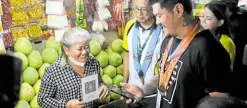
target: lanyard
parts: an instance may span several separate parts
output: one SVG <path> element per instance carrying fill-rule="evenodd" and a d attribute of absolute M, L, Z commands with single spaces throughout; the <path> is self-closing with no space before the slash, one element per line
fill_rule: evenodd
<path fill-rule="evenodd" d="M 141 56 L 143 51 L 146 46 L 147 43 L 151 36 L 153 31 L 154 31 L 154 28 L 151 29 L 149 33 L 147 38 L 145 40 L 143 45 L 141 47 L 140 35 L 141 37 L 143 33 L 139 27 L 138 43 L 138 53 L 137 51 L 138 55 L 138 59 L 140 66 L 141 64 Z M 144 77 L 143 79 L 144 75 L 144 73 L 141 68 L 139 72 L 138 71 L 138 76 L 140 77 L 140 81 L 141 81 L 143 85 L 144 83 Z"/>
<path fill-rule="evenodd" d="M 172 38 L 170 39 L 166 48 L 164 54 L 162 58 L 162 65 L 160 74 L 159 87 L 162 91 L 165 90 L 165 94 L 166 94 L 168 86 L 169 81 L 171 77 L 173 69 L 174 69 L 177 62 L 180 58 L 191 42 L 195 36 L 196 34 L 199 30 L 199 24 L 195 24 L 190 28 L 189 29 L 184 38 L 180 43 L 180 44 L 174 53 L 170 58 L 168 58 L 171 48 L 173 41 L 174 38 Z M 169 63 L 167 63 L 168 59 L 170 59 Z"/>
<path fill-rule="evenodd" d="M 140 35 L 141 37 L 143 33 L 139 27 L 138 43 L 138 58 L 140 65 L 141 63 L 140 64 L 141 58 L 141 56 L 143 51 L 146 46 L 147 43 L 151 36 L 153 31 L 155 30 L 152 28 L 149 33 L 147 38 L 145 40 L 143 45 L 141 47 Z"/>

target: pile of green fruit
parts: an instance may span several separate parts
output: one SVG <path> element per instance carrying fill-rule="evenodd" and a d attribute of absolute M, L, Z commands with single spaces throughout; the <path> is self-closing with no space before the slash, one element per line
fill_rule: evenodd
<path fill-rule="evenodd" d="M 40 108 L 40 107 L 37 103 L 37 97 L 41 83 L 41 79 L 43 76 L 45 72 L 46 67 L 47 67 L 52 63 L 56 61 L 61 53 L 61 47 L 59 42 L 56 42 L 54 37 L 50 37 L 46 42 L 45 47 L 41 52 L 34 50 L 31 42 L 25 38 L 18 38 L 14 45 L 14 51 L 15 51 L 14 55 L 22 60 L 22 67 L 23 71 L 22 76 L 22 82 L 19 95 L 19 99 L 20 99 L 15 107 L 16 108 Z"/>
<path fill-rule="evenodd" d="M 120 88 L 120 82 L 123 82 L 124 78 L 123 77 L 123 58 L 125 53 L 122 47 L 122 40 L 120 39 L 115 39 L 117 40 L 113 40 L 106 48 L 103 48 L 99 41 L 95 40 L 90 41 L 89 45 L 90 49 L 90 54 L 96 58 L 99 62 L 100 64 L 101 70 L 100 74 L 103 81 L 107 86 L 112 85 L 116 86 Z M 106 104 L 113 100 L 116 100 L 120 98 L 120 96 L 119 95 L 112 92 L 110 92 L 110 95 L 106 97 L 106 98 L 99 101 L 101 105 L 102 104 Z"/>

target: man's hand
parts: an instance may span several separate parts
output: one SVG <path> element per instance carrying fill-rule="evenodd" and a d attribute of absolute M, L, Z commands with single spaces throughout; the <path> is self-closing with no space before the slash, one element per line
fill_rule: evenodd
<path fill-rule="evenodd" d="M 104 99 L 108 94 L 108 89 L 106 85 L 102 85 L 99 89 L 99 95 L 100 99 Z"/>
<path fill-rule="evenodd" d="M 66 107 L 67 108 L 84 108 L 86 103 L 88 102 L 76 100 L 71 100 L 67 102 Z"/>
<path fill-rule="evenodd" d="M 140 101 L 144 96 L 144 94 L 142 90 L 137 86 L 133 84 L 121 83 L 120 84 L 123 88 L 125 92 L 128 92 L 134 95 L 135 99 L 135 101 Z M 133 100 L 130 99 L 126 100 L 127 105 L 128 104 L 133 102 L 131 101 Z M 121 97 L 122 100 L 125 98 Z"/>

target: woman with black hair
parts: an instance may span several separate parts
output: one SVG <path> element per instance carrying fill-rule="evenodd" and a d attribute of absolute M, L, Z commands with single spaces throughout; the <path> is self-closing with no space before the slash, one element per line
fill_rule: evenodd
<path fill-rule="evenodd" d="M 232 39 L 231 40 L 231 35 L 230 31 L 228 15 L 229 11 L 227 5 L 220 1 L 214 1 L 207 4 L 206 3 L 206 7 L 203 13 L 203 17 L 201 19 L 201 25 L 207 29 L 208 29 L 215 35 L 216 39 L 220 41 L 220 42 L 227 51 L 229 53 L 231 61 L 231 68 L 233 71 L 233 65 L 235 58 L 236 53 L 235 50 L 236 48 L 234 43 Z"/>

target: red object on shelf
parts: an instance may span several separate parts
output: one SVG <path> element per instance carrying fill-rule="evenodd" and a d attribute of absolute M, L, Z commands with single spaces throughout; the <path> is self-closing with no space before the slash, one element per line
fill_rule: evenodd
<path fill-rule="evenodd" d="M 12 46 L 13 44 L 13 40 L 11 35 L 10 32 L 6 32 L 8 33 L 3 34 L 3 39 L 5 47 L 8 48 Z"/>
<path fill-rule="evenodd" d="M 9 11 L 10 7 L 9 0 L 1 0 L 2 2 L 2 9 L 3 13 L 9 13 L 10 9 Z"/>
<path fill-rule="evenodd" d="M 3 14 L 2 19 L 2 25 L 4 30 L 9 29 L 10 29 L 12 22 L 10 14 Z"/>
<path fill-rule="evenodd" d="M 116 31 L 117 29 L 117 25 L 116 21 L 112 20 L 111 20 L 109 21 L 108 22 L 108 27 L 109 31 Z"/>

